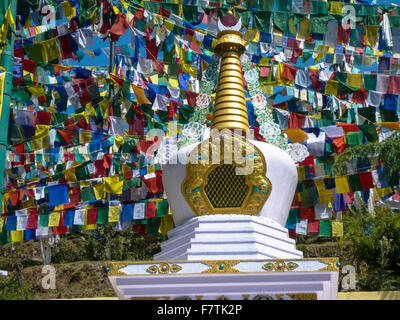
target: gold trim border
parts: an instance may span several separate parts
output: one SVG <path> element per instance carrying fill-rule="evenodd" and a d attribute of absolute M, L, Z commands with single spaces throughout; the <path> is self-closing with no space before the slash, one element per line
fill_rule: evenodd
<path fill-rule="evenodd" d="M 108 264 L 109 269 L 108 276 L 132 276 L 145 275 L 149 276 L 158 275 L 166 275 L 164 276 L 173 275 L 215 273 L 276 273 L 275 268 L 270 270 L 264 269 L 258 271 L 242 272 L 233 267 L 242 262 L 251 262 L 249 261 L 263 262 L 263 265 L 270 263 L 274 265 L 278 262 L 289 263 L 296 263 L 298 266 L 293 270 L 281 270 L 277 272 L 338 272 L 340 268 L 338 265 L 339 259 L 338 257 L 327 257 L 317 258 L 280 259 L 250 259 L 228 260 L 182 260 L 160 261 L 138 261 L 116 262 L 112 262 Z M 176 264 L 183 268 L 185 267 L 181 264 L 190 263 L 200 263 L 210 267 L 209 269 L 196 273 L 183 273 L 179 272 L 159 273 L 127 274 L 119 270 L 131 264 L 144 264 L 143 268 L 148 269 L 145 264 L 158 265 L 163 263 L 168 263 L 171 265 Z M 310 260 L 319 261 L 328 265 L 317 270 L 313 270 L 295 271 L 301 265 L 297 262 L 306 261 L 312 261 Z M 225 265 L 221 270 L 220 267 L 221 264 Z"/>

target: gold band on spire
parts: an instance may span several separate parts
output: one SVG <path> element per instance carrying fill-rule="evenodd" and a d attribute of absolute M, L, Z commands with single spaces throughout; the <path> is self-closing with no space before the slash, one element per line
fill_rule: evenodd
<path fill-rule="evenodd" d="M 212 121 L 211 128 L 219 130 L 228 129 L 232 129 L 249 130 L 249 125 L 247 113 L 241 66 L 240 61 L 240 56 L 245 50 L 241 32 L 232 30 L 226 30 L 218 33 L 218 41 L 214 51 L 222 57 L 217 89 Z"/>

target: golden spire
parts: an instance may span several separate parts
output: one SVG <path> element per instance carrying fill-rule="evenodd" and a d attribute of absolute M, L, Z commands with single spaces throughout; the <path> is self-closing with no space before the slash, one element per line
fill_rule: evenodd
<path fill-rule="evenodd" d="M 241 32 L 228 28 L 224 28 L 224 30 L 218 33 L 218 41 L 214 51 L 222 58 L 213 113 L 211 128 L 219 130 L 226 129 L 232 129 L 249 130 L 249 125 L 245 97 L 240 59 L 240 55 L 245 51 L 245 48 Z M 229 16 L 228 23 L 232 25 L 232 20 L 233 14 L 229 11 L 227 16 Z"/>

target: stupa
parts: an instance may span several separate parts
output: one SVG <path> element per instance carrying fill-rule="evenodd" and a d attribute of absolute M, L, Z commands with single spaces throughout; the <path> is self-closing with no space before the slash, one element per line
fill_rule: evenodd
<path fill-rule="evenodd" d="M 168 240 L 161 244 L 161 252 L 154 256 L 154 261 L 110 263 L 109 279 L 120 299 L 329 299 L 337 299 L 338 258 L 303 258 L 302 252 L 296 249 L 295 240 L 290 238 L 285 225 L 297 184 L 297 172 L 295 164 L 288 154 L 275 146 L 249 138 L 249 127 L 240 60 L 240 56 L 245 50 L 240 21 L 230 11 L 219 23 L 218 41 L 214 50 L 221 58 L 221 62 L 210 133 L 201 143 L 192 144 L 179 150 L 164 167 L 163 182 L 173 216 L 175 228 L 168 233 Z"/>

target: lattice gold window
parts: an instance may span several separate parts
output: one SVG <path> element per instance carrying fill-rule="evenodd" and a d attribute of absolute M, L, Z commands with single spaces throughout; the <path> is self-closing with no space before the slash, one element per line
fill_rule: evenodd
<path fill-rule="evenodd" d="M 212 169 L 208 176 L 204 191 L 213 208 L 234 208 L 241 207 L 249 191 L 249 187 L 246 183 L 245 175 L 237 175 L 234 165 L 225 164 L 216 167 Z"/>

